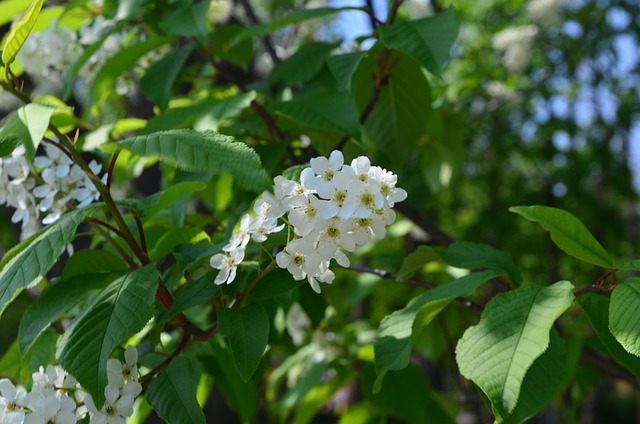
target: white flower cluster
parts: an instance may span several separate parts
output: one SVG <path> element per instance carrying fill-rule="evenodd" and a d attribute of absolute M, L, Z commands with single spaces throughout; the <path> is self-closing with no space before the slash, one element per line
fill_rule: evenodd
<path fill-rule="evenodd" d="M 26 158 L 24 145 L 17 147 L 11 155 L 0 159 L 0 205 L 5 205 L 15 209 L 11 219 L 13 223 L 22 222 L 22 234 L 23 238 L 33 233 L 38 229 L 40 221 L 46 225 L 57 221 L 66 210 L 70 201 L 75 201 L 77 208 L 83 208 L 99 198 L 99 194 L 93 183 L 77 164 L 73 163 L 63 152 L 53 145 L 45 144 L 45 155 L 35 157 L 32 165 Z M 89 166 L 96 175 L 101 171 L 101 165 L 92 160 Z"/>
<path fill-rule="evenodd" d="M 302 171 L 300 183 L 278 175 L 274 180 L 274 195 L 266 191 L 255 203 L 254 210 L 258 216 L 256 220 L 270 222 L 268 228 L 261 230 L 264 235 L 280 230 L 282 226 L 276 227 L 276 219 L 287 215 L 288 222 L 293 228 L 295 236 L 275 258 L 278 266 L 287 269 L 296 280 L 307 279 L 314 291 L 320 292 L 319 282 L 331 284 L 335 275 L 329 268 L 332 258 L 341 266 L 349 266 L 349 260 L 343 251 L 354 251 L 356 246 L 366 244 L 375 238 L 382 239 L 386 232 L 385 227 L 395 221 L 395 214 L 392 208 L 396 202 L 403 201 L 407 195 L 406 191 L 396 186 L 398 176 L 377 166 L 371 166 L 369 159 L 363 156 L 354 159 L 350 165 L 345 165 L 342 153 L 334 150 L 328 158 L 318 157 L 310 160 L 311 167 Z M 231 250 L 229 254 L 216 254 L 211 259 L 211 266 L 221 270 L 215 283 L 231 282 L 235 276 L 236 268 L 244 257 L 244 250 Z M 248 217 L 246 222 L 234 236 L 228 246 L 241 245 L 233 239 L 247 240 L 252 232 Z"/>
<path fill-rule="evenodd" d="M 10 380 L 5 378 L 0 380 L 0 423 L 7 424 L 73 424 L 89 415 L 91 424 L 126 424 L 126 418 L 133 414 L 133 402 L 143 389 L 138 381 L 137 366 L 137 352 L 134 346 L 128 346 L 125 352 L 125 364 L 116 359 L 109 359 L 107 363 L 108 383 L 105 391 L 106 402 L 98 412 L 90 395 L 82 389 L 75 379 L 59 366 L 48 365 L 46 370 L 41 366 L 38 372 L 32 374 L 33 384 L 30 392 L 17 388 Z"/>
<path fill-rule="evenodd" d="M 492 44 L 494 49 L 504 53 L 502 61 L 505 66 L 510 70 L 514 72 L 520 72 L 528 65 L 531 54 L 531 47 L 534 39 L 538 33 L 538 27 L 535 25 L 528 25 L 524 26 L 507 28 L 495 34 L 492 39 Z"/>

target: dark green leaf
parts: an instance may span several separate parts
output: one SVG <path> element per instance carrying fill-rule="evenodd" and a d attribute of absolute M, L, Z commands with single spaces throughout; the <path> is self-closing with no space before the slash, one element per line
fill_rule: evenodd
<path fill-rule="evenodd" d="M 372 393 L 371 388 L 374 384 L 375 374 L 372 365 L 366 364 L 362 374 L 361 392 L 379 411 L 397 418 L 406 423 L 419 424 L 430 423 L 439 424 L 454 423 L 455 419 L 443 407 L 437 400 L 437 396 L 430 386 L 423 371 L 411 364 L 405 370 L 389 372 L 386 377 L 387 381 L 383 388 L 378 393 Z"/>
<path fill-rule="evenodd" d="M 196 368 L 197 362 L 184 356 L 178 356 L 171 363 L 166 370 L 161 372 L 149 386 L 146 396 L 147 401 L 164 421 L 169 424 L 189 424 L 206 423 L 206 418 L 196 399 L 196 394 L 200 375 L 200 371 Z"/>
<path fill-rule="evenodd" d="M 411 338 L 414 328 L 416 317 L 423 308 L 427 308 L 419 323 L 422 328 L 432 319 L 450 302 L 457 297 L 467 297 L 473 294 L 476 288 L 485 282 L 500 274 L 494 271 L 482 271 L 484 272 L 473 273 L 459 279 L 449 282 L 430 290 L 411 300 L 406 307 L 387 316 L 381 321 L 374 347 L 376 369 L 378 373 L 378 378 L 374 387 L 374 391 L 380 390 L 383 378 L 386 372 L 392 370 L 399 370 L 404 368 L 409 364 L 411 345 Z"/>
<path fill-rule="evenodd" d="M 503 271 L 514 285 L 520 286 L 522 279 L 519 269 L 512 261 L 507 254 L 488 245 L 463 241 L 458 241 L 449 246 L 448 250 L 439 250 L 438 253 L 446 263 L 452 266 L 461 268 L 470 269 L 485 268 Z"/>
<path fill-rule="evenodd" d="M 214 272 L 208 272 L 204 276 L 188 285 L 180 287 L 175 293 L 174 300 L 170 310 L 159 319 L 162 320 L 173 316 L 178 313 L 195 306 L 201 305 L 208 300 L 218 292 L 219 286 L 214 284 L 215 276 L 216 276 Z"/>
<path fill-rule="evenodd" d="M 104 401 L 104 389 L 107 384 L 107 360 L 115 347 L 142 329 L 153 316 L 155 294 L 158 283 L 158 272 L 152 264 L 142 268 L 129 272 L 112 283 L 94 299 L 73 322 L 58 342 L 56 355 L 60 364 L 79 381 L 82 386 L 91 394 L 97 407 L 100 408 Z"/>
<path fill-rule="evenodd" d="M 398 167 L 403 165 L 407 153 L 415 150 L 420 139 L 424 137 L 431 108 L 431 91 L 430 86 L 419 64 L 410 57 L 400 53 L 396 53 L 391 56 L 391 61 L 399 60 L 391 70 L 391 76 L 388 82 L 381 90 L 375 106 L 369 115 L 364 125 L 368 137 L 378 149 L 387 153 Z M 379 55 L 372 55 L 362 60 L 352 82 L 352 90 L 360 113 L 363 113 L 368 106 L 374 90 L 374 85 L 372 79 L 375 74 Z"/>
<path fill-rule="evenodd" d="M 66 245 L 72 241 L 78 226 L 90 211 L 89 209 L 83 209 L 66 214 L 56 222 L 45 228 L 21 243 L 8 252 L 0 263 L 0 315 L 8 305 L 22 289 L 33 287 L 39 282 L 58 260 Z"/>
<path fill-rule="evenodd" d="M 124 272 L 127 268 L 121 259 L 106 251 L 83 250 L 78 252 L 68 261 L 61 280 L 47 289 L 27 310 L 20 323 L 18 340 L 21 352 L 24 356 L 34 342 L 44 330 L 62 314 L 66 312 L 76 305 L 88 291 L 104 287 L 120 273 Z M 100 261 L 95 260 L 99 255 Z"/>
<path fill-rule="evenodd" d="M 568 254 L 585 262 L 607 268 L 613 268 L 614 264 L 606 251 L 579 219 L 572 214 L 561 209 L 543 206 L 523 206 L 519 207 L 511 207 L 509 210 L 516 213 L 533 222 L 537 222 L 546 230 L 550 232 L 552 239 L 558 247 Z"/>
<path fill-rule="evenodd" d="M 268 341 L 269 327 L 269 319 L 264 309 L 261 305 L 253 303 L 239 310 L 223 308 L 218 308 L 218 319 L 220 334 L 227 338 L 231 349 L 236 367 L 243 380 L 247 381 L 255 371 L 264 353 Z"/>
<path fill-rule="evenodd" d="M 160 28 L 168 35 L 173 35 L 187 37 L 198 37 L 202 39 L 207 35 L 207 13 L 211 2 L 203 1 L 192 4 L 188 4 L 174 12 L 168 14 L 163 17 L 160 22 Z"/>
<path fill-rule="evenodd" d="M 358 52 L 336 55 L 331 55 L 326 58 L 329 68 L 338 82 L 339 89 L 350 91 L 352 78 L 358 67 L 362 59 L 366 56 L 366 52 Z"/>
<path fill-rule="evenodd" d="M 303 45 L 288 59 L 276 65 L 272 71 L 269 77 L 271 84 L 284 83 L 288 86 L 301 82 L 308 81 L 320 72 L 325 62 L 325 57 L 340 44 L 338 43 L 330 43 L 312 42 Z"/>
<path fill-rule="evenodd" d="M 550 286 L 525 287 L 497 295 L 488 303 L 482 314 L 479 324 L 468 329 L 458 343 L 456 350 L 456 358 L 461 374 L 478 385 L 491 402 L 492 411 L 499 421 L 511 414 L 517 406 L 525 374 L 535 360 L 547 349 L 549 342 L 549 332 L 554 322 L 571 304 L 574 298 L 572 291 L 573 285 L 565 280 Z"/>
<path fill-rule="evenodd" d="M 334 130 L 346 133 L 356 139 L 360 139 L 360 132 L 359 113 L 353 100 L 347 93 L 312 93 L 306 95 L 296 96 L 291 101 L 279 103 L 276 107 L 278 112 L 295 120 L 308 127 L 322 129 Z"/>
<path fill-rule="evenodd" d="M 614 360 L 629 370 L 636 378 L 640 380 L 640 358 L 626 351 L 610 332 L 609 325 L 610 301 L 608 296 L 595 293 L 588 293 L 576 297 L 576 299 L 589 318 L 596 333 L 605 348 Z"/>
<path fill-rule="evenodd" d="M 278 268 L 271 271 L 255 286 L 251 293 L 251 298 L 260 299 L 267 299 L 275 297 L 291 291 L 307 283 L 306 279 L 295 281 L 287 270 Z"/>
<path fill-rule="evenodd" d="M 383 42 L 389 48 L 402 51 L 410 55 L 433 74 L 439 75 L 443 64 L 449 57 L 450 50 L 457 37 L 460 24 L 457 15 L 452 7 L 443 12 L 423 19 L 410 21 L 399 21 L 390 26 L 384 26 L 379 30 Z"/>
<path fill-rule="evenodd" d="M 162 110 L 166 109 L 171 98 L 172 87 L 182 68 L 185 62 L 195 47 L 195 44 L 186 44 L 170 52 L 151 66 L 140 81 L 140 87 L 145 96 L 154 103 Z"/>
<path fill-rule="evenodd" d="M 440 258 L 434 249 L 429 246 L 421 245 L 413 252 L 408 255 L 403 261 L 399 271 L 398 272 L 397 281 L 404 282 L 411 278 L 416 272 L 424 267 L 428 262 L 440 261 Z"/>
<path fill-rule="evenodd" d="M 262 166 L 260 159 L 255 151 L 243 143 L 234 141 L 232 137 L 223 135 L 213 131 L 198 132 L 191 130 L 171 130 L 131 138 L 115 143 L 115 146 L 128 149 L 142 156 L 155 157 L 171 165 L 187 171 L 206 172 L 226 172 L 231 174 L 246 188 L 260 193 L 271 186 L 269 178 Z"/>

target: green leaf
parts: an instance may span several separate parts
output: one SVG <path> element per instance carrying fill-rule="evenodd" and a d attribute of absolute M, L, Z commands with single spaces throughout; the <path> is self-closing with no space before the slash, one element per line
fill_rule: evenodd
<path fill-rule="evenodd" d="M 402 422 L 415 424 L 434 423 L 440 424 L 455 423 L 455 418 L 443 408 L 425 376 L 424 372 L 415 365 L 410 365 L 404 370 L 387 373 L 387 384 L 378 392 L 372 393 L 371 388 L 374 383 L 375 373 L 371 364 L 366 364 L 362 373 L 361 386 L 361 392 L 379 411 L 397 418 Z"/>
<path fill-rule="evenodd" d="M 160 21 L 159 25 L 165 34 L 186 37 L 197 37 L 203 40 L 207 33 L 207 13 L 211 2 L 204 1 L 193 4 L 187 4 L 183 7 L 171 13 L 165 15 Z"/>
<path fill-rule="evenodd" d="M 196 395 L 198 383 L 201 372 L 196 367 L 197 362 L 183 356 L 177 356 L 170 364 L 166 370 L 161 372 L 149 386 L 146 395 L 147 401 L 164 421 L 169 424 L 187 424 L 206 423 L 206 418 L 197 401 Z"/>
<path fill-rule="evenodd" d="M 388 82 L 381 90 L 375 106 L 369 115 L 364 125 L 367 135 L 376 147 L 386 154 L 400 167 L 404 164 L 406 154 L 415 150 L 420 139 L 424 137 L 431 108 L 431 91 L 430 86 L 419 64 L 411 58 L 401 53 L 395 52 L 390 58 L 391 62 L 397 61 L 391 70 L 391 76 Z M 353 94 L 361 115 L 367 108 L 374 92 L 374 85 L 371 79 L 376 72 L 379 55 L 374 54 L 362 60 L 352 82 Z"/>
<path fill-rule="evenodd" d="M 254 288 L 251 293 L 251 298 L 263 300 L 276 297 L 293 290 L 307 283 L 307 279 L 299 280 L 294 280 L 289 272 L 284 269 L 277 268 L 269 272 Z"/>
<path fill-rule="evenodd" d="M 51 116 L 55 112 L 56 108 L 48 105 L 35 103 L 31 103 L 21 107 L 17 110 L 11 113 L 0 130 L 0 155 L 5 156 L 9 154 L 16 148 L 18 144 L 24 144 L 27 158 L 31 161 L 34 157 L 35 153 L 47 130 Z"/>
<path fill-rule="evenodd" d="M 203 131 L 209 129 L 217 130 L 224 121 L 239 116 L 241 112 L 248 108 L 256 97 L 256 91 L 247 91 L 249 92 L 240 93 L 232 97 L 210 103 L 201 109 L 193 125 L 194 129 Z"/>
<path fill-rule="evenodd" d="M 269 319 L 264 309 L 261 305 L 253 303 L 239 310 L 223 308 L 218 308 L 218 319 L 220 334 L 227 338 L 232 352 L 236 368 L 244 381 L 247 381 L 256 370 L 267 346 L 269 330 Z"/>
<path fill-rule="evenodd" d="M 22 289 L 29 288 L 37 284 L 55 264 L 64 250 L 65 246 L 73 240 L 76 229 L 91 209 L 83 209 L 66 214 L 56 222 L 45 228 L 21 243 L 8 252 L 0 263 L 0 316 L 6 307 Z"/>
<path fill-rule="evenodd" d="M 175 228 L 168 231 L 159 238 L 149 255 L 154 262 L 158 262 L 168 255 L 172 253 L 175 247 L 182 244 L 197 244 L 203 241 L 210 241 L 209 235 L 204 231 L 196 227 L 183 227 L 181 228 Z"/>
<path fill-rule="evenodd" d="M 208 36 L 212 44 L 213 52 L 217 58 L 227 61 L 244 69 L 247 69 L 253 58 L 254 47 L 253 46 L 253 40 L 249 37 L 243 37 L 239 36 L 245 31 L 245 26 L 232 23 L 227 23 L 224 25 L 215 27 L 212 34 Z"/>
<path fill-rule="evenodd" d="M 143 213 L 141 214 L 140 218 L 145 222 L 170 205 L 175 202 L 198 191 L 202 191 L 207 187 L 206 183 L 194 181 L 188 181 L 174 184 L 162 191 L 149 196 L 139 201 L 139 207 Z"/>
<path fill-rule="evenodd" d="M 525 374 L 537 358 L 547 349 L 549 342 L 549 332 L 554 322 L 573 302 L 572 284 L 566 281 L 561 281 L 550 286 L 525 287 L 495 296 L 487 305 L 482 314 L 479 324 L 468 329 L 460 340 L 456 348 L 456 358 L 461 374 L 479 386 L 491 402 L 492 410 L 498 421 L 504 420 L 517 406 Z"/>
<path fill-rule="evenodd" d="M 509 208 L 510 211 L 516 213 L 533 222 L 537 222 L 546 230 L 550 232 L 552 239 L 558 247 L 568 254 L 585 262 L 600 266 L 606 268 L 613 268 L 614 264 L 608 254 L 602 246 L 587 229 L 581 221 L 572 214 L 561 209 L 543 206 L 522 206 Z"/>
<path fill-rule="evenodd" d="M 351 87 L 351 81 L 362 59 L 366 56 L 366 52 L 362 51 L 358 52 L 344 54 L 327 56 L 326 60 L 330 70 L 338 82 L 338 86 L 340 90 L 345 90 L 350 91 Z"/>
<path fill-rule="evenodd" d="M 223 135 L 213 131 L 198 132 L 184 129 L 160 132 L 131 138 L 115 143 L 117 147 L 128 149 L 139 155 L 149 157 L 156 157 L 169 164 L 183 170 L 201 172 L 227 172 L 236 178 L 241 185 L 250 190 L 260 192 L 270 188 L 270 179 L 263 167 L 259 157 L 255 151 L 243 143 L 234 141 L 233 137 Z"/>
<path fill-rule="evenodd" d="M 256 411 L 258 406 L 258 396 L 259 390 L 256 382 L 252 379 L 246 382 L 242 380 L 235 368 L 233 359 L 230 350 L 222 340 L 221 336 L 215 335 L 209 344 L 212 351 L 212 355 L 203 357 L 202 363 L 207 373 L 214 377 L 216 386 L 222 394 L 227 405 L 239 414 L 243 422 L 250 422 Z"/>
<path fill-rule="evenodd" d="M 520 286 L 522 279 L 520 272 L 518 268 L 507 254 L 488 245 L 463 241 L 458 241 L 449 246 L 447 250 L 438 250 L 438 253 L 447 264 L 455 267 L 469 269 L 487 268 L 504 272 L 515 286 Z"/>
<path fill-rule="evenodd" d="M 124 22 L 120 22 L 107 30 L 97 41 L 85 47 L 81 55 L 80 56 L 69 69 L 66 74 L 64 80 L 64 84 L 62 92 L 62 99 L 67 100 L 69 97 L 73 88 L 73 83 L 76 76 L 88 60 L 92 58 L 96 52 L 100 49 L 104 42 L 108 38 L 113 34 L 121 30 L 124 25 Z"/>
<path fill-rule="evenodd" d="M 387 371 L 404 369 L 409 363 L 411 347 L 411 337 L 414 330 L 416 317 L 420 311 L 424 309 L 426 315 L 421 315 L 420 325 L 425 326 L 431 320 L 455 298 L 471 296 L 477 287 L 500 274 L 495 271 L 484 271 L 471 274 L 456 280 L 443 284 L 424 293 L 411 300 L 406 307 L 387 316 L 381 321 L 374 347 L 376 369 L 379 375 L 373 388 L 376 392 L 380 390 L 383 377 Z"/>
<path fill-rule="evenodd" d="M 291 57 L 275 66 L 269 76 L 269 80 L 272 85 L 283 83 L 288 86 L 309 80 L 319 73 L 325 63 L 325 57 L 333 50 L 338 47 L 339 42 L 333 43 L 311 42 L 299 47 L 297 51 Z"/>
<path fill-rule="evenodd" d="M 411 253 L 404 259 L 397 276 L 397 281 L 405 282 L 411 278 L 416 272 L 424 267 L 428 262 L 440 261 L 440 258 L 434 249 L 429 246 L 419 245 L 415 251 Z"/>
<path fill-rule="evenodd" d="M 24 14 L 12 27 L 5 39 L 1 58 L 4 66 L 10 65 L 15 59 L 17 54 L 23 45 L 25 41 L 31 32 L 36 22 L 41 9 L 44 3 L 44 0 L 34 0 L 31 5 Z"/>
<path fill-rule="evenodd" d="M 215 276 L 215 272 L 209 272 L 197 280 L 192 282 L 188 285 L 182 286 L 175 292 L 174 301 L 170 309 L 156 320 L 162 320 L 167 319 L 189 308 L 203 304 L 216 294 L 220 287 L 214 284 Z"/>
<path fill-rule="evenodd" d="M 547 406 L 559 387 L 567 367 L 565 350 L 563 341 L 555 330 L 551 330 L 549 348 L 539 357 L 535 361 L 531 367 L 527 372 L 522 384 L 520 396 L 517 406 L 509 416 L 505 419 L 505 423 L 519 424 L 524 422 L 535 415 L 546 406 Z"/>
<path fill-rule="evenodd" d="M 640 259 L 635 259 L 633 260 L 628 260 L 617 263 L 614 268 L 619 270 L 640 271 Z"/>
<path fill-rule="evenodd" d="M 92 396 L 96 405 L 99 409 L 104 401 L 104 389 L 107 384 L 107 360 L 115 347 L 142 329 L 153 316 L 155 294 L 158 283 L 158 272 L 152 264 L 142 268 L 129 272 L 112 283 L 95 298 L 72 323 L 58 342 L 56 355 L 59 362 L 69 373 L 73 375 Z"/>
<path fill-rule="evenodd" d="M 360 132 L 359 113 L 353 100 L 347 93 L 333 93 L 312 93 L 295 97 L 290 101 L 277 104 L 276 109 L 278 112 L 295 120 L 308 127 L 321 129 L 325 129 L 343 132 L 356 139 L 360 139 Z"/>
<path fill-rule="evenodd" d="M 410 21 L 399 21 L 390 26 L 384 26 L 380 28 L 381 39 L 388 48 L 402 51 L 410 55 L 433 74 L 439 76 L 443 64 L 449 58 L 450 50 L 457 37 L 460 23 L 458 18 L 453 8 L 449 8 L 443 12 L 423 19 Z"/>
<path fill-rule="evenodd" d="M 195 47 L 195 44 L 191 43 L 179 47 L 171 51 L 151 66 L 140 81 L 140 87 L 145 96 L 154 103 L 162 110 L 166 109 L 171 98 L 172 88 L 185 62 Z"/>
<path fill-rule="evenodd" d="M 68 262 L 60 282 L 49 287 L 26 311 L 20 323 L 18 338 L 21 354 L 25 355 L 42 332 L 62 314 L 66 313 L 80 301 L 88 291 L 103 287 L 110 282 L 120 273 L 128 269 L 121 259 L 106 251 L 83 250 L 76 253 Z M 76 269 L 67 271 L 71 266 Z M 95 261 L 98 256 L 101 262 Z M 83 268 L 78 269 L 76 263 Z"/>
<path fill-rule="evenodd" d="M 96 75 L 89 98 L 89 104 L 93 105 L 101 102 L 105 96 L 112 92 L 114 87 L 116 78 L 124 72 L 131 69 L 141 57 L 153 50 L 165 44 L 169 43 L 174 40 L 169 37 L 152 37 L 145 41 L 122 48 L 105 62 Z"/>
<path fill-rule="evenodd" d="M 30 6 L 25 0 L 4 0 L 0 3 L 0 7 L 3 13 L 0 16 L 0 26 L 4 26 L 7 22 L 8 23 L 12 21 L 14 17 L 23 12 Z"/>
<path fill-rule="evenodd" d="M 611 294 L 611 298 L 609 310 L 609 328 L 612 334 L 625 350 L 634 355 L 640 357 L 640 277 L 627 278 L 623 283 L 617 285 Z"/>
<path fill-rule="evenodd" d="M 629 370 L 636 378 L 640 380 L 640 358 L 632 354 L 625 350 L 612 334 L 609 328 L 610 300 L 608 296 L 596 293 L 587 293 L 576 297 L 576 299 L 589 318 L 598 337 L 611 357 L 617 362 Z"/>

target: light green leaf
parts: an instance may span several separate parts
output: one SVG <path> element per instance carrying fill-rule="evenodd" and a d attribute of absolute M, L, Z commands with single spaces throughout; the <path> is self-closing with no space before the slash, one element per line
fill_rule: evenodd
<path fill-rule="evenodd" d="M 352 78 L 358 67 L 362 59 L 366 56 L 367 52 L 362 51 L 358 52 L 344 54 L 327 56 L 326 60 L 329 68 L 338 82 L 338 89 L 350 91 Z"/>
<path fill-rule="evenodd" d="M 97 102 L 101 102 L 108 93 L 113 92 L 116 78 L 124 72 L 132 68 L 141 57 L 153 50 L 174 40 L 169 37 L 152 37 L 145 41 L 122 48 L 105 62 L 96 75 L 89 98 L 89 104 L 92 105 Z"/>
<path fill-rule="evenodd" d="M 276 106 L 276 110 L 280 113 L 289 117 L 308 127 L 321 129 L 325 129 L 343 132 L 356 139 L 360 139 L 360 131 L 359 114 L 355 104 L 350 96 L 345 93 L 313 93 L 305 95 L 297 96 L 290 101 L 280 103 Z"/>
<path fill-rule="evenodd" d="M 73 375 L 92 396 L 96 405 L 99 409 L 104 401 L 104 389 L 107 384 L 107 360 L 115 347 L 142 329 L 153 316 L 155 294 L 158 283 L 158 272 L 152 264 L 148 266 L 132 271 L 117 279 L 98 295 L 95 299 L 73 322 L 58 342 L 56 355 L 59 362 L 69 373 Z"/>
<path fill-rule="evenodd" d="M 333 50 L 338 47 L 339 43 L 332 43 L 312 42 L 300 46 L 296 52 L 291 57 L 275 66 L 269 76 L 269 80 L 272 85 L 280 83 L 284 83 L 288 86 L 301 82 L 308 81 L 319 73 L 325 63 L 325 57 Z"/>
<path fill-rule="evenodd" d="M 516 213 L 533 222 L 537 222 L 546 230 L 550 232 L 552 239 L 558 247 L 568 254 L 585 262 L 607 268 L 613 268 L 614 264 L 606 251 L 579 219 L 572 214 L 561 209 L 543 206 L 522 206 L 518 207 L 511 207 L 509 210 Z"/>
<path fill-rule="evenodd" d="M 558 389 L 567 368 L 564 343 L 556 331 L 552 329 L 550 336 L 549 348 L 539 357 L 535 361 L 531 367 L 527 372 L 523 381 L 519 400 L 517 406 L 509 416 L 505 419 L 505 423 L 512 424 L 517 424 L 522 423 L 536 414 L 543 408 L 549 404 L 549 402 Z"/>
<path fill-rule="evenodd" d="M 404 21 L 399 21 L 390 26 L 384 26 L 379 30 L 383 43 L 389 48 L 402 51 L 410 55 L 434 75 L 440 75 L 440 71 L 444 62 L 449 58 L 450 50 L 457 37 L 460 23 L 453 8 L 449 8 L 443 12 L 420 20 Z"/>
<path fill-rule="evenodd" d="M 218 308 L 218 321 L 220 333 L 228 339 L 236 367 L 243 380 L 247 381 L 255 371 L 264 353 L 268 341 L 269 327 L 269 319 L 264 309 L 261 305 L 253 303 L 239 310 L 224 308 Z"/>
<path fill-rule="evenodd" d="M 0 316 L 9 302 L 13 300 L 21 290 L 32 287 L 38 283 L 55 264 L 64 250 L 65 246 L 73 240 L 76 229 L 90 211 L 89 209 L 83 209 L 66 214 L 56 222 L 45 228 L 16 246 L 7 253 L 0 264 Z"/>
<path fill-rule="evenodd" d="M 140 87 L 145 96 L 154 103 L 162 110 L 166 109 L 171 98 L 172 87 L 182 68 L 185 62 L 195 47 L 195 44 L 191 43 L 179 47 L 171 51 L 151 66 L 140 81 Z"/>
<path fill-rule="evenodd" d="M 11 22 L 14 17 L 23 12 L 30 6 L 25 0 L 4 0 L 0 2 L 0 7 L 3 13 L 0 16 L 0 26 L 3 26 L 7 23 Z"/>
<path fill-rule="evenodd" d="M 240 93 L 232 97 L 208 103 L 201 108 L 193 125 L 194 129 L 201 131 L 213 129 L 218 130 L 224 121 L 239 116 L 244 110 L 248 108 L 256 97 L 256 91 L 247 91 L 249 92 Z"/>
<path fill-rule="evenodd" d="M 61 315 L 73 307 L 88 291 L 103 287 L 127 269 L 127 265 L 118 257 L 106 251 L 88 250 L 81 250 L 73 255 L 67 262 L 60 281 L 46 289 L 41 295 L 26 311 L 20 322 L 18 337 L 21 354 L 24 356 L 44 330 Z"/>
<path fill-rule="evenodd" d="M 47 130 L 51 116 L 56 111 L 55 107 L 48 105 L 36 103 L 31 103 L 21 107 L 17 110 L 12 112 L 0 129 L 0 155 L 5 156 L 11 153 L 18 144 L 24 144 L 26 151 L 26 155 L 29 160 L 32 160 L 38 147 L 44 136 Z"/>
<path fill-rule="evenodd" d="M 144 216 L 141 216 L 143 222 L 146 221 L 173 203 L 198 191 L 202 191 L 207 187 L 206 183 L 195 181 L 178 182 L 158 193 L 156 193 L 141 200 L 140 203 L 144 211 Z"/>
<path fill-rule="evenodd" d="M 10 65 L 15 59 L 17 54 L 23 45 L 25 41 L 31 32 L 35 24 L 41 9 L 44 3 L 44 0 L 34 0 L 31 5 L 24 14 L 12 27 L 9 33 L 6 37 L 2 53 L 2 63 L 6 66 Z"/>
<path fill-rule="evenodd" d="M 572 291 L 573 285 L 566 281 L 561 281 L 550 286 L 525 287 L 497 295 L 488 303 L 482 314 L 479 324 L 468 329 L 460 340 L 456 348 L 456 358 L 461 374 L 478 385 L 490 400 L 493 413 L 499 422 L 509 415 L 517 406 L 525 374 L 537 358 L 547 349 L 549 342 L 549 332 L 554 322 L 571 304 L 574 298 Z"/>
<path fill-rule="evenodd" d="M 500 274 L 495 271 L 482 271 L 484 272 L 473 273 L 461 278 L 444 284 L 428 291 L 411 300 L 406 307 L 387 316 L 381 321 L 374 347 L 376 369 L 379 375 L 373 388 L 376 392 L 380 390 L 383 377 L 387 371 L 404 369 L 409 363 L 411 348 L 411 337 L 414 330 L 414 323 L 419 312 L 425 308 L 425 312 L 419 324 L 424 327 L 431 320 L 454 299 L 458 297 L 467 297 L 473 294 L 476 288 L 485 282 Z"/>
<path fill-rule="evenodd" d="M 452 266 L 460 268 L 471 269 L 485 268 L 503 271 L 514 285 L 520 286 L 522 279 L 520 272 L 518 268 L 507 254 L 488 245 L 463 241 L 457 241 L 450 246 L 445 250 L 438 250 L 438 253 L 446 263 Z"/>
<path fill-rule="evenodd" d="M 199 378 L 201 372 L 196 368 L 197 362 L 183 356 L 178 356 L 171 363 L 166 370 L 161 372 L 150 385 L 146 394 L 147 401 L 164 421 L 169 424 L 189 424 L 206 423 L 206 419 L 202 410 L 197 401 L 196 395 Z"/>
<path fill-rule="evenodd" d="M 196 132 L 190 129 L 165 131 L 131 138 L 112 144 L 118 147 L 128 149 L 139 155 L 149 157 L 156 157 L 169 164 L 183 170 L 201 172 L 227 172 L 236 178 L 241 185 L 250 190 L 259 192 L 270 188 L 270 179 L 263 167 L 259 157 L 255 151 L 243 143 L 234 141 L 233 137 L 223 135 L 213 131 Z"/>
<path fill-rule="evenodd" d="M 430 86 L 419 64 L 410 57 L 396 51 L 390 58 L 391 62 L 397 61 L 391 70 L 391 76 L 388 82 L 381 90 L 376 104 L 366 121 L 364 125 L 368 137 L 379 150 L 387 154 L 397 166 L 403 166 L 406 154 L 413 151 L 417 148 L 419 140 L 424 137 L 431 108 L 431 93 Z M 372 77 L 376 72 L 377 62 L 380 56 L 374 54 L 362 60 L 352 82 L 352 90 L 360 113 L 364 112 L 368 105 L 373 94 L 374 88 Z"/>
<path fill-rule="evenodd" d="M 612 334 L 625 350 L 634 355 L 640 357 L 640 277 L 633 277 L 616 286 L 611 295 L 609 311 L 609 328 Z"/>
<path fill-rule="evenodd" d="M 589 318 L 598 337 L 611 357 L 617 362 L 626 368 L 640 381 L 640 358 L 628 352 L 616 339 L 612 334 L 609 328 L 610 301 L 609 297 L 602 294 L 594 293 L 587 293 L 576 297 L 576 299 Z"/>

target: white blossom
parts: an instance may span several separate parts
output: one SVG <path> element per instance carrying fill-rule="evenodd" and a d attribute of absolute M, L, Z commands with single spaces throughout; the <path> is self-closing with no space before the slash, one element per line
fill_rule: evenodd
<path fill-rule="evenodd" d="M 229 252 L 216 254 L 211 257 L 210 262 L 211 267 L 218 269 L 220 271 L 214 282 L 217 286 L 224 283 L 230 284 L 235 278 L 237 270 L 237 266 L 241 263 L 244 258 L 244 249 L 239 248 Z"/>
<path fill-rule="evenodd" d="M 531 47 L 534 39 L 538 33 L 538 28 L 535 24 L 517 27 L 509 27 L 493 35 L 492 43 L 493 48 L 498 51 L 504 53 L 502 61 L 505 66 L 510 70 L 514 72 L 520 72 L 528 65 L 531 54 Z"/>

